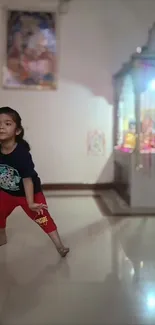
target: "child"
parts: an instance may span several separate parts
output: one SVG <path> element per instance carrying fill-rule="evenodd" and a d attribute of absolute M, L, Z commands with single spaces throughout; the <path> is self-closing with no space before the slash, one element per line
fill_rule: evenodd
<path fill-rule="evenodd" d="M 4 245 L 7 241 L 5 229 L 6 227 L 6 219 L 16 207 L 21 206 L 28 216 L 40 226 L 43 230 L 48 235 L 55 245 L 57 250 L 62 257 L 64 257 L 69 253 L 69 248 L 65 248 L 60 239 L 57 228 L 48 211 L 45 198 L 42 192 L 40 180 L 34 168 L 34 164 L 31 157 L 29 144 L 23 139 L 24 135 L 24 130 L 21 123 L 21 119 L 18 113 L 14 110 L 8 107 L 2 107 L 0 110 L 0 245 Z"/>

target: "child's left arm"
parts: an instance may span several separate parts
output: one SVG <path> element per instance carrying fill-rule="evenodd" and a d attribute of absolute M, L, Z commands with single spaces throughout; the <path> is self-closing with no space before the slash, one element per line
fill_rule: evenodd
<path fill-rule="evenodd" d="M 25 178 L 24 177 L 23 182 L 25 193 L 26 199 L 29 207 L 32 211 L 36 211 L 38 214 L 42 213 L 42 209 L 46 209 L 48 207 L 41 203 L 35 203 L 34 200 L 34 188 L 33 183 L 31 178 Z"/>
<path fill-rule="evenodd" d="M 46 207 L 41 203 L 35 203 L 34 198 L 34 187 L 33 183 L 32 178 L 34 174 L 34 164 L 32 160 L 31 154 L 27 151 L 23 151 L 22 154 L 22 161 L 20 162 L 19 171 L 22 178 L 25 192 L 26 199 L 29 207 L 32 211 L 36 211 L 38 213 L 42 213 L 42 209 L 48 207 Z"/>
<path fill-rule="evenodd" d="M 23 178 L 23 183 L 26 197 L 28 205 L 31 206 L 34 202 L 34 186 L 31 178 Z"/>

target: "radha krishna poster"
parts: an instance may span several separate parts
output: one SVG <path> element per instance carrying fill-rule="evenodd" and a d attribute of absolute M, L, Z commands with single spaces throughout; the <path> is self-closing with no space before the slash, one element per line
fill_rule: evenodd
<path fill-rule="evenodd" d="M 7 20 L 7 49 L 6 58 L 3 71 L 3 88 L 16 88 L 21 89 L 25 88 L 30 89 L 56 89 L 57 59 L 56 36 L 56 13 L 42 12 L 16 11 L 8 11 Z"/>

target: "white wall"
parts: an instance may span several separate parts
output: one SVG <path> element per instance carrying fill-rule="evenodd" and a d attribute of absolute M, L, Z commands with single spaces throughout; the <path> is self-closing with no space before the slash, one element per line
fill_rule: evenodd
<path fill-rule="evenodd" d="M 60 36 L 60 51 L 59 74 L 58 90 L 41 92 L 27 91 L 8 91 L 0 90 L 0 105 L 9 105 L 19 111 L 23 118 L 23 123 L 26 129 L 27 137 L 30 141 L 37 168 L 44 183 L 78 182 L 77 183 L 111 182 L 113 178 L 113 165 L 111 157 L 112 151 L 112 130 L 113 126 L 112 115 L 112 89 L 111 76 L 138 46 L 146 42 L 148 29 L 155 20 L 155 0 L 149 0 L 82 0 L 72 0 L 68 14 L 61 17 Z M 106 140 L 106 152 L 104 157 L 88 157 L 86 147 L 87 131 L 99 128 L 105 132 Z M 3 18 L 3 13 L 1 10 L 0 40 L 0 59 L 2 64 L 4 55 L 4 34 L 5 26 Z"/>

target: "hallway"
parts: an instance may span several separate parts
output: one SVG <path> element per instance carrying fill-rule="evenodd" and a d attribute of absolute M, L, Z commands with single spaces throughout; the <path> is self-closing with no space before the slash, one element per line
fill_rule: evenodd
<path fill-rule="evenodd" d="M 20 209 L 15 211 L 8 221 L 8 244 L 0 249 L 0 325 L 65 325 L 111 324 L 115 325 L 140 324 L 155 324 L 155 252 L 154 248 L 155 234 L 155 219 L 142 217 L 136 218 L 127 218 L 123 219 L 108 217 L 101 212 L 98 203 L 98 199 L 90 196 L 65 196 L 60 197 L 54 196 L 47 198 L 50 210 L 53 215 L 66 244 L 70 245 L 71 251 L 66 259 L 61 260 L 50 241 L 32 221 L 28 219 Z"/>

